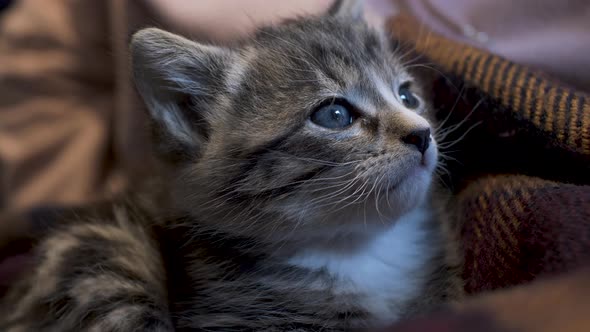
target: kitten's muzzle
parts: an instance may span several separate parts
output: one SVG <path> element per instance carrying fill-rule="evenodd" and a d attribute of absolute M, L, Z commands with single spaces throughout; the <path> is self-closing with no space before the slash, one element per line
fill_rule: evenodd
<path fill-rule="evenodd" d="M 415 130 L 409 134 L 402 138 L 402 141 L 407 144 L 415 146 L 422 155 L 424 155 L 428 148 L 430 144 L 431 137 L 431 133 L 430 128 L 425 128 L 421 129 Z"/>

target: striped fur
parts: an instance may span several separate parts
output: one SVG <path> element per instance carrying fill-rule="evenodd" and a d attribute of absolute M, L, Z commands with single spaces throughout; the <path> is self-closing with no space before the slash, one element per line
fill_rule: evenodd
<path fill-rule="evenodd" d="M 460 295 L 455 258 L 446 248 L 449 241 L 442 220 L 430 200 L 432 176 L 437 160 L 436 141 L 423 154 L 402 139 L 417 129 L 430 128 L 427 105 L 423 99 L 415 111 L 405 107 L 397 93 L 399 86 L 410 81 L 412 91 L 420 98 L 420 84 L 404 66 L 403 60 L 383 35 L 371 29 L 355 15 L 346 14 L 334 7 L 327 16 L 302 18 L 262 29 L 251 39 L 231 48 L 200 44 L 154 28 L 137 32 L 132 43 L 135 79 L 151 115 L 157 153 L 167 163 L 162 182 L 149 192 L 161 193 L 171 201 L 132 199 L 89 217 L 79 217 L 55 231 L 40 245 L 38 267 L 6 303 L 2 323 L 7 331 L 338 331 L 384 324 L 435 307 Z M 321 103 L 342 99 L 360 115 L 350 128 L 338 131 L 321 128 L 309 120 L 310 112 Z M 356 8 L 341 0 L 337 4 Z"/>
<path fill-rule="evenodd" d="M 0 323 L 0 330 L 9 332 L 30 331 L 172 331 L 172 324 L 167 308 L 167 292 L 164 287 L 165 273 L 159 248 L 152 235 L 144 225 L 145 216 L 122 205 L 114 205 L 109 213 L 99 216 L 62 221 L 63 225 L 51 233 L 38 247 L 37 263 L 29 278 L 20 283 L 3 302 Z"/>

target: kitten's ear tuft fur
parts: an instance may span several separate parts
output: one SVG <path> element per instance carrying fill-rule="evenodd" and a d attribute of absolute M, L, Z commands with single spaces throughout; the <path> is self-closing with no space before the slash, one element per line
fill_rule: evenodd
<path fill-rule="evenodd" d="M 197 156 L 202 145 L 207 139 L 207 103 L 212 101 L 214 92 L 221 83 L 220 78 L 231 60 L 231 51 L 221 47 L 200 44 L 168 32 L 153 27 L 138 32 L 132 37 L 131 48 L 132 64 L 135 84 L 149 111 L 155 135 L 155 145 L 159 152 L 167 154 L 166 159 L 174 156 L 174 159 Z"/>
<path fill-rule="evenodd" d="M 336 0 L 327 12 L 329 16 L 342 17 L 346 18 L 359 19 L 363 19 L 364 10 L 363 12 L 364 0 Z"/>

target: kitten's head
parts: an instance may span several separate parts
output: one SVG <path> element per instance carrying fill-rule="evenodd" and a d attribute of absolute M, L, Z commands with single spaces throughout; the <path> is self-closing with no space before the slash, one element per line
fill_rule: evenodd
<path fill-rule="evenodd" d="M 407 70 L 386 37 L 370 28 L 362 19 L 357 5 L 349 1 L 340 1 L 324 15 L 290 20 L 279 26 L 262 28 L 251 39 L 233 47 L 200 44 L 157 29 L 142 30 L 135 35 L 132 42 L 133 65 L 136 83 L 153 120 L 158 153 L 173 163 L 180 179 L 175 186 L 184 211 L 210 223 L 212 228 L 249 236 L 261 234 L 270 239 L 325 237 L 379 226 L 392 221 L 421 204 L 428 193 L 437 158 L 437 147 L 430 134 L 431 126 L 424 116 L 427 109 L 417 82 Z"/>

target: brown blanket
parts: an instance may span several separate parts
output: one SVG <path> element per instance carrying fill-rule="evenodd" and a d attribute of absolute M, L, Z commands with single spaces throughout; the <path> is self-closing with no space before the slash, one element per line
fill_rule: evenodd
<path fill-rule="evenodd" d="M 447 119 L 443 130 L 457 129 L 448 134 L 446 150 L 448 175 L 441 176 L 456 195 L 451 206 L 459 222 L 465 259 L 464 277 L 468 294 L 484 293 L 449 311 L 418 322 L 406 322 L 395 331 L 465 331 L 482 330 L 481 323 L 491 331 L 570 331 L 590 330 L 590 318 L 582 313 L 590 309 L 588 272 L 574 272 L 589 263 L 590 250 L 590 98 L 586 93 L 574 90 L 552 78 L 485 52 L 437 36 L 406 17 L 389 23 L 403 49 L 415 50 L 427 64 L 426 72 L 442 74 L 432 76 L 434 104 L 441 120 Z M 128 6 L 119 1 L 80 2 L 72 0 L 54 1 L 49 6 L 33 0 L 21 0 L 0 19 L 0 164 L 0 208 L 29 208 L 40 202 L 69 203 L 86 202 L 119 189 L 126 180 L 143 173 L 146 147 L 140 143 L 141 112 L 128 82 L 125 49 L 127 35 L 144 22 L 156 24 L 134 0 Z M 16 236 L 27 230 L 27 220 L 11 223 Z M 1 274 L 15 264 L 0 264 L 0 285 L 15 274 Z M 556 274 L 561 276 L 544 280 L 535 279 Z M 0 226 L 5 227 L 9 221 L 0 217 Z"/>
<path fill-rule="evenodd" d="M 405 17 L 390 22 L 391 32 L 405 46 L 414 49 L 436 74 L 434 79 L 435 103 L 440 118 L 449 118 L 446 128 L 467 119 L 448 141 L 460 140 L 452 148 L 456 153 L 448 152 L 454 159 L 447 164 L 450 174 L 449 184 L 457 195 L 451 204 L 460 225 L 465 263 L 463 274 L 467 293 L 484 293 L 446 311 L 414 322 L 406 322 L 395 327 L 390 331 L 590 331 L 590 300 L 590 271 L 584 268 L 590 265 L 590 95 L 581 91 L 576 91 L 555 79 L 481 50 L 454 42 L 427 31 L 412 19 Z"/>
<path fill-rule="evenodd" d="M 543 74 L 484 52 L 417 29 L 419 25 L 409 19 L 400 18 L 390 24 L 398 39 L 414 46 L 442 75 L 434 80 L 435 102 L 439 116 L 445 118 L 453 111 L 446 127 L 453 126 L 453 121 L 466 121 L 448 141 L 462 138 L 452 149 L 457 151 L 448 163 L 457 197 L 455 203 L 462 226 L 462 234 L 465 251 L 465 276 L 468 292 L 475 292 L 513 285 L 529 281 L 544 273 L 565 272 L 590 261 L 590 133 L 590 95 L 574 90 Z M 476 125 L 470 133 L 466 131 Z"/>

